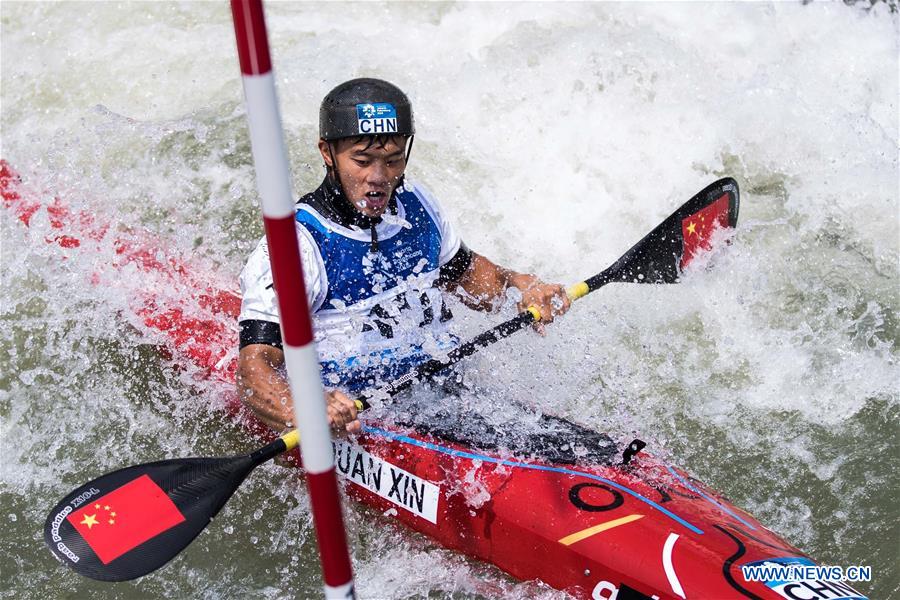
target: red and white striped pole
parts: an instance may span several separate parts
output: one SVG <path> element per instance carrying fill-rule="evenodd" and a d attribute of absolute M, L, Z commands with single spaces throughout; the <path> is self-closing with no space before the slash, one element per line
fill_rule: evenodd
<path fill-rule="evenodd" d="M 249 123 L 258 190 L 260 194 L 275 288 L 278 300 L 286 364 L 294 406 L 295 419 L 300 433 L 300 443 L 324 577 L 326 598 L 355 598 L 351 566 L 341 510 L 323 387 L 320 378 L 318 359 L 314 343 L 296 231 L 295 214 L 289 171 L 261 0 L 231 0 L 232 9 Z"/>

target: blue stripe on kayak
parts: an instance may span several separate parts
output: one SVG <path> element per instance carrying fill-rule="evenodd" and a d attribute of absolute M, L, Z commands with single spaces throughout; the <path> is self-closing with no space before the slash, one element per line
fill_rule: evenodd
<path fill-rule="evenodd" d="M 565 474 L 583 477 L 599 481 L 625 492 L 661 512 L 667 516 L 695 533 L 703 535 L 703 531 L 665 508 L 642 495 L 624 486 L 608 479 L 596 475 L 563 468 L 532 464 L 496 458 L 453 449 L 373 427 L 362 426 L 363 432 L 376 435 L 452 456 L 492 463 L 505 466 Z"/>
<path fill-rule="evenodd" d="M 756 528 L 731 510 L 692 485 L 683 477 L 674 470 L 671 466 L 666 466 L 670 473 L 680 480 L 685 487 L 698 494 L 721 510 L 734 518 L 751 529 L 751 530 L 755 530 Z"/>

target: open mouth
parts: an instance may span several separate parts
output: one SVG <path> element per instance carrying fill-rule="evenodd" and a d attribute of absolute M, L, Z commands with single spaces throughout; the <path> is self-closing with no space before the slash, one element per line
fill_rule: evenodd
<path fill-rule="evenodd" d="M 360 203 L 365 207 L 377 210 L 383 208 L 387 203 L 388 197 L 386 193 L 381 191 L 371 191 L 366 193 L 362 202 Z"/>

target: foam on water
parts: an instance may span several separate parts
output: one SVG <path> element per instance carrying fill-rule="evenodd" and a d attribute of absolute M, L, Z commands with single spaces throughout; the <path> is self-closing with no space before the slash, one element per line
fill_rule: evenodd
<path fill-rule="evenodd" d="M 705 258 L 678 286 L 612 285 L 581 301 L 542 338 L 524 333 L 475 357 L 466 373 L 537 407 L 624 438 L 638 435 L 824 563 L 874 565 L 873 598 L 900 594 L 896 571 L 898 528 L 898 271 L 898 18 L 883 5 L 728 3 L 628 4 L 546 3 L 269 3 L 268 19 L 296 192 L 312 189 L 323 174 L 315 147 L 318 101 L 330 88 L 349 77 L 369 75 L 395 80 L 414 100 L 418 131 L 410 171 L 444 201 L 470 247 L 511 267 L 570 283 L 600 271 L 702 186 L 721 175 L 735 176 L 743 189 L 739 228 L 726 251 Z M 60 571 L 40 543 L 40 526 L 52 503 L 74 485 L 114 467 L 166 457 L 236 452 L 253 444 L 235 426 L 223 426 L 207 399 L 228 391 L 216 383 L 198 384 L 153 349 L 158 340 L 128 319 L 130 300 L 143 286 L 177 302 L 178 290 L 126 274 L 91 285 L 88 278 L 113 259 L 112 244 L 73 253 L 45 243 L 51 225 L 36 218 L 28 230 L 2 212 L 0 423 L 5 458 L 0 471 L 0 515 L 11 515 L 0 544 L 13 561 L 0 580 L 22 597 L 76 594 L 275 598 L 316 593 L 319 583 L 305 491 L 278 465 L 263 468 L 179 562 L 119 592 Z M 200 257 L 219 286 L 233 288 L 243 261 L 261 234 L 231 21 L 227 3 L 2 3 L 2 153 L 33 187 L 126 227 L 158 235 L 164 255 Z M 348 512 L 361 593 L 366 596 L 552 597 L 555 593 L 532 583 L 513 583 L 493 569 L 468 561 L 357 507 Z M 464 334 L 476 333 L 498 320 L 454 307 Z"/>

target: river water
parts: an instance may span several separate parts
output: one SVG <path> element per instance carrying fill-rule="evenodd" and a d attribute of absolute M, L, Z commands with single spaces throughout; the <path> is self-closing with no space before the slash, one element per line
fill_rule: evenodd
<path fill-rule="evenodd" d="M 691 195 L 719 176 L 735 176 L 743 190 L 739 226 L 731 244 L 673 286 L 610 286 L 578 303 L 544 338 L 525 333 L 483 352 L 469 367 L 537 407 L 625 439 L 637 435 L 824 564 L 873 566 L 873 582 L 857 586 L 875 598 L 900 598 L 898 320 L 898 138 L 898 16 L 882 3 L 871 9 L 835 3 L 447 3 L 269 3 L 268 21 L 296 193 L 315 187 L 323 173 L 315 149 L 318 101 L 332 86 L 351 77 L 373 75 L 397 82 L 414 101 L 418 132 L 409 171 L 441 197 L 470 247 L 510 267 L 562 282 L 576 282 L 604 268 Z M 83 579 L 59 566 L 43 546 L 41 529 L 48 510 L 69 489 L 104 471 L 161 458 L 239 452 L 256 443 L 209 407 L 226 391 L 221 383 L 193 384 L 156 349 L 153 334 L 130 324 L 127 297 L 146 283 L 126 273 L 116 285 L 96 287 L 86 276 L 110 255 L 69 252 L 44 242 L 46 221 L 26 229 L 3 211 L 0 306 L 0 416 L 3 455 L 0 485 L 2 598 L 278 598 L 316 596 L 320 583 L 306 494 L 290 470 L 268 464 L 252 476 L 209 529 L 174 564 L 136 582 L 109 585 Z M 223 287 L 234 287 L 245 258 L 261 233 L 228 3 L 2 3 L 2 155 L 34 186 L 127 227 L 145 229 L 167 241 L 166 253 L 194 256 Z M 352 504 L 346 512 L 361 597 L 559 597 L 543 585 L 515 582 L 493 568 L 455 554 Z M 497 315 L 471 315 L 459 307 L 461 332 L 469 335 L 497 322 Z"/>

